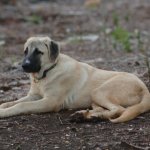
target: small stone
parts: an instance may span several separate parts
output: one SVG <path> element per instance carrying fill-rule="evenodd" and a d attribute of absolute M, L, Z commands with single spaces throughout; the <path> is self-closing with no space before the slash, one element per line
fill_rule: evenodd
<path fill-rule="evenodd" d="M 55 145 L 54 148 L 56 149 L 61 148 L 57 145 Z"/>
<path fill-rule="evenodd" d="M 9 131 L 12 131 L 12 129 L 10 128 L 6 129 Z"/>
<path fill-rule="evenodd" d="M 70 127 L 66 127 L 66 129 L 70 130 Z"/>
<path fill-rule="evenodd" d="M 110 34 L 112 31 L 112 29 L 108 28 L 106 30 L 105 28 L 105 33 L 108 34 Z"/>
<path fill-rule="evenodd" d="M 69 144 L 69 141 L 65 141 L 66 144 Z"/>
<path fill-rule="evenodd" d="M 0 46 L 1 46 L 5 45 L 5 41 L 3 40 L 1 41 L 0 42 Z"/>
<path fill-rule="evenodd" d="M 71 135 L 67 134 L 64 136 L 68 137 Z"/>
<path fill-rule="evenodd" d="M 132 128 L 127 129 L 130 131 L 131 131 L 134 129 Z"/>
<path fill-rule="evenodd" d="M 102 149 L 98 147 L 97 146 L 95 150 L 100 150 Z"/>
<path fill-rule="evenodd" d="M 22 88 L 18 87 L 13 87 L 12 90 L 20 90 Z"/>
<path fill-rule="evenodd" d="M 4 93 L 4 91 L 2 90 L 0 90 L 0 93 Z"/>

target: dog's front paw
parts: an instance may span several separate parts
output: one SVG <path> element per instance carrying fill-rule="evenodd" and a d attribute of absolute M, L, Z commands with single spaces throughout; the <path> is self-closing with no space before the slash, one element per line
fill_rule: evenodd
<path fill-rule="evenodd" d="M 5 103 L 4 103 L 0 105 L 0 109 L 7 108 L 13 105 L 13 102 L 7 102 Z"/>
<path fill-rule="evenodd" d="M 7 108 L 8 106 L 8 104 L 6 103 L 4 103 L 0 105 L 0 109 Z"/>
<path fill-rule="evenodd" d="M 70 119 L 70 122 L 82 123 L 83 122 L 100 122 L 106 120 L 104 119 L 103 119 L 97 116 L 91 114 L 91 111 L 87 109 L 88 110 L 84 110 L 78 111 L 71 115 L 69 121 Z"/>
<path fill-rule="evenodd" d="M 69 118 L 70 122 L 84 122 L 90 120 L 90 118 L 88 118 L 89 110 L 87 109 L 88 110 L 84 110 L 78 111 L 76 112 L 71 115 L 70 116 L 70 120 Z"/>
<path fill-rule="evenodd" d="M 0 107 L 0 118 L 4 118 L 5 116 L 5 109 L 1 109 Z"/>
<path fill-rule="evenodd" d="M 83 122 L 85 119 L 83 115 L 83 114 L 77 112 L 71 115 L 70 116 L 69 121 L 72 122 Z"/>

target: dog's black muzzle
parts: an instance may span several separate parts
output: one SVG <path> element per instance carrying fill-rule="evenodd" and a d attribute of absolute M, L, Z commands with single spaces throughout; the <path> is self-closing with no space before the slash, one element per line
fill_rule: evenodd
<path fill-rule="evenodd" d="M 25 72 L 30 73 L 36 73 L 40 71 L 41 67 L 40 58 L 38 57 L 33 57 L 32 55 L 29 57 L 25 57 L 25 58 L 22 63 L 22 67 Z"/>

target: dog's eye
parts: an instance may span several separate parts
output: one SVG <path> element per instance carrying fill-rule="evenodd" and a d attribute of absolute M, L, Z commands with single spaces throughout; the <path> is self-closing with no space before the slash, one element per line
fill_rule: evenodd
<path fill-rule="evenodd" d="M 34 52 L 34 53 L 38 55 L 38 54 L 42 54 L 43 56 L 43 52 L 40 51 L 36 48 Z"/>
<path fill-rule="evenodd" d="M 26 48 L 24 52 L 25 55 L 29 54 L 28 53 L 28 48 Z"/>

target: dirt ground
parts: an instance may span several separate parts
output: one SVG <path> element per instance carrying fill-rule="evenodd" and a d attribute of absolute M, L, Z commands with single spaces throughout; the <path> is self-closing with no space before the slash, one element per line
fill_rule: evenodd
<path fill-rule="evenodd" d="M 38 35 L 47 35 L 60 42 L 61 46 L 61 52 L 69 55 L 78 60 L 86 62 L 102 69 L 124 71 L 134 73 L 142 79 L 150 89 L 150 78 L 148 70 L 148 64 L 150 53 L 150 4 L 149 0 L 103 0 L 99 5 L 86 7 L 83 0 L 24 0 L 19 1 L 11 0 L 7 1 L 3 0 L 0 3 L 0 84 L 0 102 L 15 100 L 26 95 L 29 89 L 29 80 L 28 75 L 23 72 L 20 65 L 23 55 L 23 44 L 29 36 Z M 146 113 L 127 123 L 113 124 L 108 121 L 80 122 L 74 123 L 69 121 L 69 116 L 75 111 L 64 111 L 57 113 L 49 113 L 37 115 L 36 114 L 19 116 L 8 118 L 0 119 L 0 150 L 51 150 L 55 149 L 66 150 L 99 150 L 103 149 L 116 150 L 131 150 L 150 149 L 150 113 Z M 122 45 L 115 40 L 111 34 L 118 24 L 131 34 L 130 42 L 131 52 L 127 52 Z"/>

